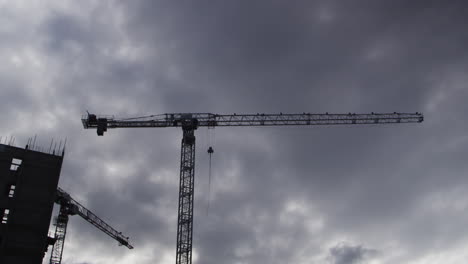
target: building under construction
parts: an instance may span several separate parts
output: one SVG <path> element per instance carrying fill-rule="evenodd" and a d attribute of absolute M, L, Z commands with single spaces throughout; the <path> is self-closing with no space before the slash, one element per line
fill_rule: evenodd
<path fill-rule="evenodd" d="M 133 249 L 128 237 L 119 232 L 71 197 L 68 193 L 58 187 L 59 178 L 64 155 L 64 148 L 61 144 L 52 148 L 52 144 L 47 152 L 35 147 L 33 142 L 33 148 L 28 144 L 25 149 L 3 144 L 0 144 L 0 215 L 1 219 L 0 230 L 0 264 L 41 264 L 49 246 L 52 246 L 49 264 L 61 264 L 69 216 L 78 215 L 91 224 L 125 247 Z M 54 219 L 55 230 L 54 237 L 48 237 L 54 203 L 59 204 L 59 215 Z"/>
<path fill-rule="evenodd" d="M 53 150 L 48 153 L 35 150 L 27 146 L 24 149 L 8 145 L 0 144 L 0 215 L 1 219 L 0 230 L 0 264 L 41 264 L 48 247 L 52 242 L 48 235 L 49 227 L 57 190 L 64 153 L 63 149 Z"/>

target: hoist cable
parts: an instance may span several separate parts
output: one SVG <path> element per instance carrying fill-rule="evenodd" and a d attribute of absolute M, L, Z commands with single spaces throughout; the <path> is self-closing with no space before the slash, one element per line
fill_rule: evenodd
<path fill-rule="evenodd" d="M 208 195 L 207 210 L 207 214 L 208 216 L 210 206 L 211 194 L 211 186 L 212 168 L 212 156 L 213 152 L 214 152 L 212 147 L 211 146 L 208 148 L 209 158 L 209 169 L 208 190 Z"/>

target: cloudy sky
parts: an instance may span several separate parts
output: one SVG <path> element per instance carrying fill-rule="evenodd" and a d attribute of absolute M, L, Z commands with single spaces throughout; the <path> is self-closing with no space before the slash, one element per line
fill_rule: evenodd
<path fill-rule="evenodd" d="M 367 0 L 345 1 L 259 1 L 164 1 L 148 0 L 126 1 L 100 0 L 66 1 L 0 0 L 0 123 L 0 136 L 15 136 L 17 145 L 24 146 L 29 137 L 37 135 L 39 145 L 48 146 L 51 139 L 69 139 L 59 185 L 118 230 L 131 237 L 135 250 L 126 249 L 77 216 L 70 219 L 63 264 L 175 263 L 178 186 L 181 130 L 176 128 L 111 130 L 103 137 L 97 137 L 95 130 L 83 130 L 80 119 L 86 111 L 125 117 L 176 112 L 247 113 L 311 113 L 424 112 L 426 122 L 418 124 L 318 127 L 222 128 L 197 130 L 196 194 L 194 232 L 194 263 L 212 264 L 216 263 L 379 264 L 462 264 L 466 263 L 468 242 L 468 164 L 467 105 L 468 91 L 468 4 L 464 1 L 385 1 Z M 206 151 L 210 145 L 214 148 L 211 189 L 208 194 L 208 155 Z"/>

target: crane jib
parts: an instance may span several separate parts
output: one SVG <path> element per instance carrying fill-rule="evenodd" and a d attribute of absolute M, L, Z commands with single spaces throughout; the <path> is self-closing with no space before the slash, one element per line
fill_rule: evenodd
<path fill-rule="evenodd" d="M 179 127 L 193 129 L 200 127 L 233 126 L 297 126 L 320 125 L 333 125 L 366 124 L 407 123 L 418 123 L 423 122 L 424 116 L 420 113 L 395 113 L 345 114 L 312 114 L 308 113 L 296 114 L 248 114 L 242 115 L 234 114 L 230 115 L 208 114 L 204 113 L 200 114 L 196 113 L 190 114 L 166 114 L 139 118 L 123 119 L 116 118 L 112 116 L 97 116 L 93 114 L 89 114 L 83 117 L 82 122 L 85 129 L 96 128 L 98 135 L 102 136 L 106 132 L 108 128 L 127 128 L 150 127 Z"/>

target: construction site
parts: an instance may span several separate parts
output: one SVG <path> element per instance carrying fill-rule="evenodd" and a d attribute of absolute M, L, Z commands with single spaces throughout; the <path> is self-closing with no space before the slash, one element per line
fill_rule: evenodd
<path fill-rule="evenodd" d="M 0 203 L 2 218 L 0 233 L 0 260 L 2 264 L 42 264 L 46 251 L 51 250 L 49 264 L 61 264 L 65 246 L 69 217 L 77 215 L 126 248 L 133 249 L 128 237 L 115 229 L 73 198 L 69 193 L 59 187 L 59 181 L 63 159 L 65 158 L 66 142 L 51 143 L 47 150 L 36 146 L 35 139 L 30 139 L 24 148 L 15 147 L 11 142 L 0 145 L 0 187 L 3 191 Z M 230 115 L 206 113 L 176 113 L 126 118 L 118 118 L 111 116 L 101 116 L 89 113 L 81 119 L 84 129 L 95 129 L 98 136 L 103 136 L 109 129 L 122 128 L 161 128 L 174 127 L 182 130 L 178 207 L 177 211 L 176 264 L 192 264 L 195 181 L 195 131 L 200 127 L 214 128 L 219 126 L 228 127 L 308 126 L 329 125 L 364 125 L 421 123 L 425 119 L 421 113 L 395 113 L 343 114 L 313 114 L 309 113 L 295 114 L 234 114 Z M 52 216 L 54 203 L 59 207 L 57 216 Z M 53 236 L 48 235 L 51 222 L 55 229 Z M 210 145 L 208 152 L 210 156 L 215 152 Z"/>
<path fill-rule="evenodd" d="M 0 0 L 0 209 L 0 264 L 405 264 L 466 264 L 468 259 L 468 133 L 468 103 L 468 1 L 303 0 L 291 1 L 52 0 Z"/>

